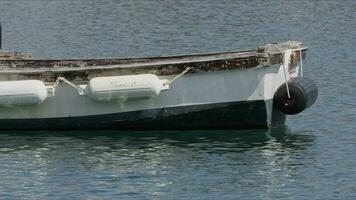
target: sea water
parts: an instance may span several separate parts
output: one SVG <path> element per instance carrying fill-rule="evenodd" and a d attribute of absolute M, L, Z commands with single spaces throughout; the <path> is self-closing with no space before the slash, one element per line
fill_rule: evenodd
<path fill-rule="evenodd" d="M 137 57 L 248 49 L 253 49 L 266 43 L 293 40 L 303 41 L 309 48 L 304 66 L 305 75 L 313 78 L 318 84 L 319 96 L 315 105 L 300 114 L 288 117 L 285 127 L 272 130 L 180 131 L 164 132 L 160 131 L 140 132 L 101 131 L 81 132 L 0 132 L 0 199 L 245 199 L 356 199 L 356 133 L 355 129 L 356 107 L 355 83 L 356 73 L 355 63 L 356 29 L 356 1 L 116 1 L 83 1 L 0 1 L 0 21 L 3 26 L 3 49 L 32 53 L 37 57 L 50 58 L 81 57 Z"/>

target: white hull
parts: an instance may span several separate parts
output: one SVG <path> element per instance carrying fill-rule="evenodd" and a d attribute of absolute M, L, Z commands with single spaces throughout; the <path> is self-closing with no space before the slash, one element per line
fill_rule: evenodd
<path fill-rule="evenodd" d="M 215 71 L 184 74 L 169 85 L 169 89 L 163 91 L 156 97 L 142 99 L 128 100 L 118 99 L 105 102 L 97 101 L 88 95 L 79 95 L 78 91 L 72 86 L 63 82 L 56 86 L 55 95 L 47 99 L 39 105 L 17 106 L 0 106 L 0 125 L 5 126 L 23 122 L 29 124 L 23 129 L 35 129 L 48 128 L 52 130 L 52 126 L 43 124 L 48 119 L 48 123 L 53 123 L 57 119 L 64 125 L 63 129 L 77 128 L 82 129 L 90 124 L 83 120 L 89 120 L 91 124 L 96 123 L 95 118 L 99 119 L 97 123 L 107 124 L 111 127 L 118 128 L 122 127 L 129 129 L 129 125 L 135 125 L 126 122 L 136 121 L 140 122 L 155 123 L 165 122 L 165 117 L 175 120 L 183 118 L 182 123 L 190 123 L 184 119 L 185 115 L 193 120 L 207 120 L 205 124 L 198 123 L 197 128 L 201 128 L 213 126 L 214 122 L 210 122 L 202 116 L 194 116 L 200 112 L 214 116 L 215 112 L 220 118 L 227 118 L 227 127 L 242 126 L 253 126 L 255 121 L 258 126 L 269 126 L 276 122 L 275 110 L 273 106 L 273 98 L 277 89 L 291 79 L 298 76 L 300 67 L 295 65 L 291 71 L 289 65 L 292 51 L 288 50 L 284 52 L 284 64 L 265 65 L 259 65 L 253 68 Z M 173 79 L 175 75 L 159 76 L 160 79 Z M 88 82 L 80 82 L 72 81 L 74 85 L 88 84 Z M 277 112 L 278 118 L 284 120 L 284 114 Z M 225 124 L 220 122 L 215 125 L 220 128 Z M 188 128 L 192 126 L 181 125 L 177 128 Z M 124 122 L 124 126 L 114 124 Z M 234 121 L 231 117 L 244 122 Z M 49 87 L 55 83 L 46 83 Z M 12 127 L 1 127 L 6 130 Z M 135 130 L 140 127 L 130 127 Z M 54 130 L 59 126 L 53 125 Z M 255 118 L 250 120 L 246 117 Z"/>

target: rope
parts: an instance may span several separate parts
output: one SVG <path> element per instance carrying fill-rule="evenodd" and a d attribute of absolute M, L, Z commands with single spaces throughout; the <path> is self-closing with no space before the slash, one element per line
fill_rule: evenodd
<path fill-rule="evenodd" d="M 79 94 L 80 95 L 84 95 L 84 89 L 70 82 L 70 81 L 63 77 L 57 77 L 57 78 L 56 82 L 53 85 L 54 89 L 55 88 L 62 82 L 63 82 L 71 86 L 76 89 Z M 168 85 L 172 83 L 177 79 L 188 72 L 191 68 L 192 67 L 187 67 L 184 71 L 175 77 L 171 80 L 164 84 Z"/>
<path fill-rule="evenodd" d="M 300 56 L 300 64 L 301 76 L 304 76 L 303 71 L 303 62 L 302 55 L 302 51 L 300 48 L 299 52 Z"/>
<path fill-rule="evenodd" d="M 70 82 L 70 81 L 63 77 L 57 77 L 57 79 L 53 86 L 55 89 L 59 84 L 59 83 L 63 82 L 71 86 L 77 90 L 79 94 L 79 95 L 83 95 L 84 93 L 84 92 L 83 88 L 81 88 L 78 86 Z"/>
<path fill-rule="evenodd" d="M 170 84 L 180 77 L 185 74 L 191 69 L 193 69 L 191 67 L 187 67 L 184 71 L 175 77 L 166 84 Z"/>
<path fill-rule="evenodd" d="M 285 62 L 284 63 L 285 59 L 283 59 L 282 62 L 284 74 L 286 88 L 288 97 L 289 100 L 291 96 L 290 97 L 290 93 L 288 83 L 287 75 L 286 71 L 285 67 L 286 69 Z M 276 48 L 276 49 L 280 51 L 280 53 L 284 55 L 284 52 L 275 44 L 268 44 L 271 45 Z"/>

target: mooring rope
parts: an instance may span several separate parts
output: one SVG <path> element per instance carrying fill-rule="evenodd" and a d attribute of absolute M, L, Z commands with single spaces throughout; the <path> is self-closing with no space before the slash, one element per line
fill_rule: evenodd
<path fill-rule="evenodd" d="M 286 69 L 284 56 L 285 56 L 283 51 L 275 44 L 268 44 L 271 45 L 276 48 L 276 49 L 280 51 L 281 54 L 283 54 L 283 58 L 282 62 L 284 74 L 286 88 L 287 92 L 288 98 L 289 100 L 291 96 L 290 97 L 290 93 L 289 89 L 287 76 Z"/>
<path fill-rule="evenodd" d="M 301 76 L 305 76 L 303 74 L 303 62 L 302 55 L 302 51 L 300 48 L 299 52 L 300 56 L 300 71 L 301 69 L 300 73 L 301 71 Z"/>

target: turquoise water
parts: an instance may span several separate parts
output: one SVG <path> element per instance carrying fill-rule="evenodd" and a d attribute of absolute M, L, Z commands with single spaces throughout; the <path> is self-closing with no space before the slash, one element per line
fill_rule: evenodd
<path fill-rule="evenodd" d="M 356 109 L 355 81 L 356 1 L 153 1 L 0 1 L 0 20 L 3 26 L 4 49 L 33 53 L 36 57 L 61 58 L 65 57 L 150 56 L 255 48 L 261 44 L 289 40 L 300 40 L 310 47 L 305 64 L 305 73 L 317 81 L 319 88 L 319 97 L 315 105 L 299 115 L 288 117 L 286 127 L 274 130 L 195 131 L 173 132 L 124 132 L 114 131 L 92 132 L 0 132 L 0 199 L 189 199 L 337 199 L 356 199 L 356 133 L 355 129 Z"/>

